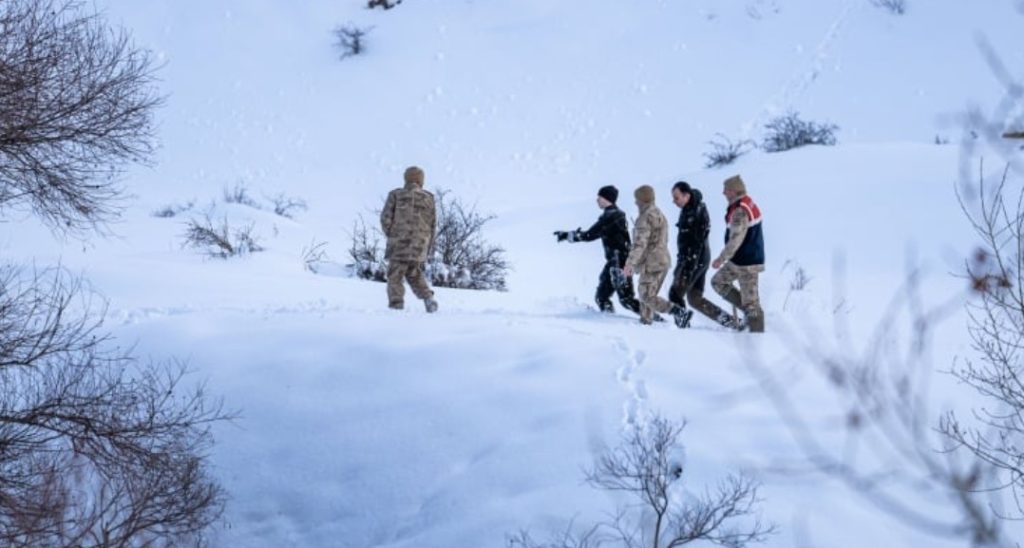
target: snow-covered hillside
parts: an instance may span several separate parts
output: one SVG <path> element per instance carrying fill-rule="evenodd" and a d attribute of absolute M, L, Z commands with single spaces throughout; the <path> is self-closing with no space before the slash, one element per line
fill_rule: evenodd
<path fill-rule="evenodd" d="M 134 169 L 126 183 L 134 198 L 111 238 L 60 242 L 30 219 L 6 225 L 0 245 L 7 257 L 79 270 L 109 299 L 108 327 L 141 357 L 182 357 L 242 418 L 218 428 L 214 464 L 231 497 L 224 525 L 214 533 L 216 546 L 497 547 L 521 527 L 542 533 L 599 519 L 620 500 L 585 486 L 581 470 L 601 447 L 614 444 L 624 426 L 655 412 L 690 421 L 683 435 L 693 493 L 741 466 L 763 471 L 764 516 L 781 527 L 767 546 L 963 546 L 903 526 L 833 481 L 764 472 L 780 460 L 800 458 L 788 430 L 744 363 L 755 353 L 788 372 L 782 330 L 828 329 L 838 309 L 859 338 L 870 332 L 912 268 L 921 267 L 928 300 L 967 299 L 963 280 L 954 277 L 974 241 L 954 194 L 961 159 L 959 113 L 974 105 L 991 109 L 1003 90 L 976 46 L 982 35 L 1016 78 L 1024 77 L 1023 15 L 1013 2 L 911 1 L 907 15 L 896 17 L 863 0 L 448 1 L 407 0 L 391 11 L 365 10 L 363 1 L 198 0 L 101 0 L 98 6 L 166 64 L 160 72 L 168 103 L 159 113 L 161 147 L 155 167 Z M 624 210 L 636 217 L 629 195 L 641 183 L 656 187 L 661 208 L 674 219 L 668 188 L 682 178 L 703 190 L 713 216 L 712 249 L 721 248 L 722 179 L 741 172 L 765 214 L 768 266 L 760 285 L 770 333 L 762 337 L 724 332 L 700 317 L 690 331 L 663 324 L 643 328 L 627 313 L 607 317 L 588 311 L 601 263 L 600 245 L 556 245 L 550 231 L 588 225 L 598 217 L 593 196 L 601 185 L 618 185 Z M 331 259 L 344 264 L 353 220 L 371 211 L 414 163 L 425 168 L 427 188 L 447 188 L 495 218 L 486 237 L 505 248 L 513 267 L 507 293 L 438 290 L 440 314 L 388 311 L 384 286 L 343 276 L 343 270 L 304 271 L 300 252 L 313 241 L 326 241 Z M 840 146 L 768 154 L 753 152 L 725 169 L 701 169 L 707 141 L 717 134 L 758 140 L 767 119 L 790 110 L 840 125 Z M 236 224 L 252 223 L 267 251 L 238 259 L 210 260 L 181 245 L 187 214 L 158 219 L 154 209 L 191 201 Z M 224 188 L 242 182 L 258 197 L 282 192 L 308 201 L 309 209 L 292 219 L 221 200 Z M 937 369 L 970 352 L 960 309 L 942 324 L 934 340 Z M 366 54 L 339 62 L 329 30 L 344 22 L 372 28 Z M 832 407 L 831 393 L 809 382 L 793 389 L 809 417 Z M 938 408 L 967 396 L 949 378 L 936 373 L 934 395 Z M 811 275 L 808 289 L 793 293 L 789 287 L 796 267 Z M 836 416 L 821 412 L 815 427 L 839 432 Z M 836 278 L 844 280 L 841 308 L 834 297 Z"/>

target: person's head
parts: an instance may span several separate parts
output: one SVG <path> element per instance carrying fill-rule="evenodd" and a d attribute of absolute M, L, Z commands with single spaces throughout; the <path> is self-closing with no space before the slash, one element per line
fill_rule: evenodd
<path fill-rule="evenodd" d="M 655 191 L 650 185 L 642 185 L 635 190 L 634 194 L 637 205 L 641 207 L 654 203 L 655 199 Z"/>
<path fill-rule="evenodd" d="M 424 172 L 420 167 L 412 166 L 405 170 L 404 175 L 404 180 L 406 184 L 415 184 L 421 188 L 424 186 L 424 182 L 425 176 Z"/>
<path fill-rule="evenodd" d="M 687 182 L 679 181 L 672 188 L 672 199 L 674 204 L 681 208 L 685 207 L 690 202 L 692 194 L 692 189 Z"/>
<path fill-rule="evenodd" d="M 597 203 L 600 208 L 604 209 L 616 203 L 618 196 L 618 192 L 617 188 L 611 185 L 607 185 L 600 188 L 597 194 Z"/>
<path fill-rule="evenodd" d="M 723 194 L 727 200 L 730 203 L 746 195 L 746 190 L 745 183 L 739 175 L 734 175 L 723 182 Z"/>

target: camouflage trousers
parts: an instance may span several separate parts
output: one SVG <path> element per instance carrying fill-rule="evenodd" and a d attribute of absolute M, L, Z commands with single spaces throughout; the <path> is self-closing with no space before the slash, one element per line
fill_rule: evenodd
<path fill-rule="evenodd" d="M 759 300 L 758 279 L 759 273 L 765 269 L 763 265 L 740 266 L 728 261 L 712 278 L 711 282 L 714 289 L 727 301 L 744 311 L 751 332 L 760 332 L 764 330 L 764 314 Z M 739 289 L 733 284 L 738 281 Z"/>
<path fill-rule="evenodd" d="M 390 308 L 402 308 L 404 304 L 404 281 L 407 280 L 414 294 L 420 299 L 432 298 L 434 294 L 427 281 L 423 269 L 423 263 L 390 260 L 388 265 L 387 278 L 387 291 Z"/>
<path fill-rule="evenodd" d="M 667 275 L 667 270 L 651 272 L 642 272 L 639 278 L 638 287 L 640 306 L 641 323 L 646 324 L 652 323 L 655 310 L 666 312 L 671 308 L 671 303 L 659 297 L 658 294 Z"/>

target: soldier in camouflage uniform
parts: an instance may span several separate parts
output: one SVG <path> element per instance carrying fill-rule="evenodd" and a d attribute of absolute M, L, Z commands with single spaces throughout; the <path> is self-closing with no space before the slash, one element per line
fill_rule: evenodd
<path fill-rule="evenodd" d="M 747 194 L 745 184 L 738 174 L 724 181 L 723 194 L 729 202 L 725 219 L 727 226 L 725 237 L 726 244 L 720 255 L 712 264 L 713 268 L 720 269 L 712 278 L 712 287 L 726 300 L 744 311 L 745 321 L 751 332 L 764 332 L 764 313 L 759 301 L 758 284 L 758 274 L 764 271 L 765 254 L 761 211 Z M 737 280 L 739 284 L 739 290 L 733 285 Z"/>
<path fill-rule="evenodd" d="M 422 188 L 424 183 L 424 171 L 417 167 L 409 167 L 404 174 L 405 184 L 403 188 L 393 190 L 389 193 L 380 218 L 382 229 L 387 238 L 385 257 L 388 261 L 387 290 L 390 308 L 401 310 L 404 306 L 404 289 L 403 280 L 408 280 L 414 294 L 423 300 L 428 313 L 436 312 L 438 305 L 424 274 L 424 265 L 432 249 L 436 230 L 436 209 L 433 195 Z"/>
<path fill-rule="evenodd" d="M 639 208 L 639 214 L 634 227 L 633 243 L 624 268 L 624 273 L 628 278 L 635 270 L 639 275 L 638 291 L 641 310 L 641 323 L 648 325 L 653 321 L 655 308 L 666 313 L 672 308 L 672 304 L 657 295 L 668 273 L 671 263 L 671 258 L 668 246 L 668 220 L 655 204 L 655 193 L 653 188 L 646 184 L 636 189 L 635 194 L 636 203 Z"/>

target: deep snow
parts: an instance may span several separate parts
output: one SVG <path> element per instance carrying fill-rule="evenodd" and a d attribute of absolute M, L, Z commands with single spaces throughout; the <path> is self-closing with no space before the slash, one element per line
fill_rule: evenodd
<path fill-rule="evenodd" d="M 752 351 L 779 365 L 787 350 L 777 332 L 828 328 L 834 311 L 833 283 L 845 279 L 842 310 L 858 337 L 867 335 L 912 266 L 922 267 L 929 300 L 967 299 L 963 281 L 953 277 L 974 242 L 954 196 L 961 149 L 932 144 L 936 134 L 959 142 L 958 111 L 999 101 L 1001 88 L 975 46 L 980 31 L 1018 77 L 1024 58 L 1017 34 L 1024 18 L 1010 2 L 913 1 L 908 15 L 893 18 L 864 0 L 797 0 L 590 2 L 433 2 L 409 0 L 388 13 L 361 9 L 362 2 L 106 0 L 99 5 L 166 63 L 160 74 L 169 99 L 160 116 L 162 148 L 155 167 L 134 169 L 125 183 L 134 197 L 113 238 L 60 242 L 29 218 L 7 224 L 2 244 L 7 257 L 79 270 L 110 300 L 109 327 L 143 358 L 182 357 L 242 418 L 218 429 L 213 462 L 232 499 L 215 539 L 218 546 L 501 547 L 507 532 L 560 530 L 568 520 L 592 521 L 621 501 L 583 485 L 581 469 L 629 423 L 653 411 L 690 421 L 684 433 L 690 487 L 695 493 L 737 467 L 762 467 L 799 456 L 788 432 L 742 362 Z M 602 184 L 618 184 L 623 208 L 634 217 L 630 191 L 642 183 L 656 186 L 662 210 L 675 219 L 667 188 L 682 178 L 703 189 L 714 221 L 713 250 L 721 246 L 721 179 L 741 172 L 764 211 L 769 263 L 761 285 L 770 334 L 759 338 L 722 332 L 700 317 L 685 333 L 665 324 L 644 329 L 627 313 L 605 318 L 588 311 L 601 262 L 599 245 L 557 245 L 550 231 L 588 225 L 598 216 L 592 196 Z M 445 187 L 498 218 L 488 226 L 487 238 L 504 246 L 513 265 L 507 294 L 438 290 L 441 312 L 430 317 L 411 301 L 403 314 L 387 310 L 383 286 L 341 276 L 339 267 L 318 276 L 303 270 L 299 252 L 313 240 L 326 241 L 334 262 L 345 263 L 350 223 L 376 206 L 410 163 L 425 167 L 428 187 Z M 903 527 L 832 481 L 765 474 L 763 513 L 782 528 L 768 546 L 960 546 Z M 706 141 L 717 133 L 757 139 L 764 120 L 790 109 L 839 124 L 841 146 L 751 155 L 722 170 L 700 170 Z M 185 218 L 153 218 L 152 210 L 191 200 L 236 224 L 253 222 L 268 251 L 231 261 L 209 260 L 181 246 Z M 293 220 L 220 200 L 223 188 L 242 180 L 259 196 L 284 191 L 311 204 Z M 937 370 L 969 352 L 962 311 L 944 321 L 935 339 Z M 365 56 L 338 62 L 329 30 L 344 21 L 374 27 Z M 830 394 L 808 379 L 793 391 L 822 430 L 839 432 Z M 968 398 L 950 379 L 936 372 L 937 407 Z M 813 277 L 807 290 L 793 294 L 788 287 L 797 266 Z"/>

